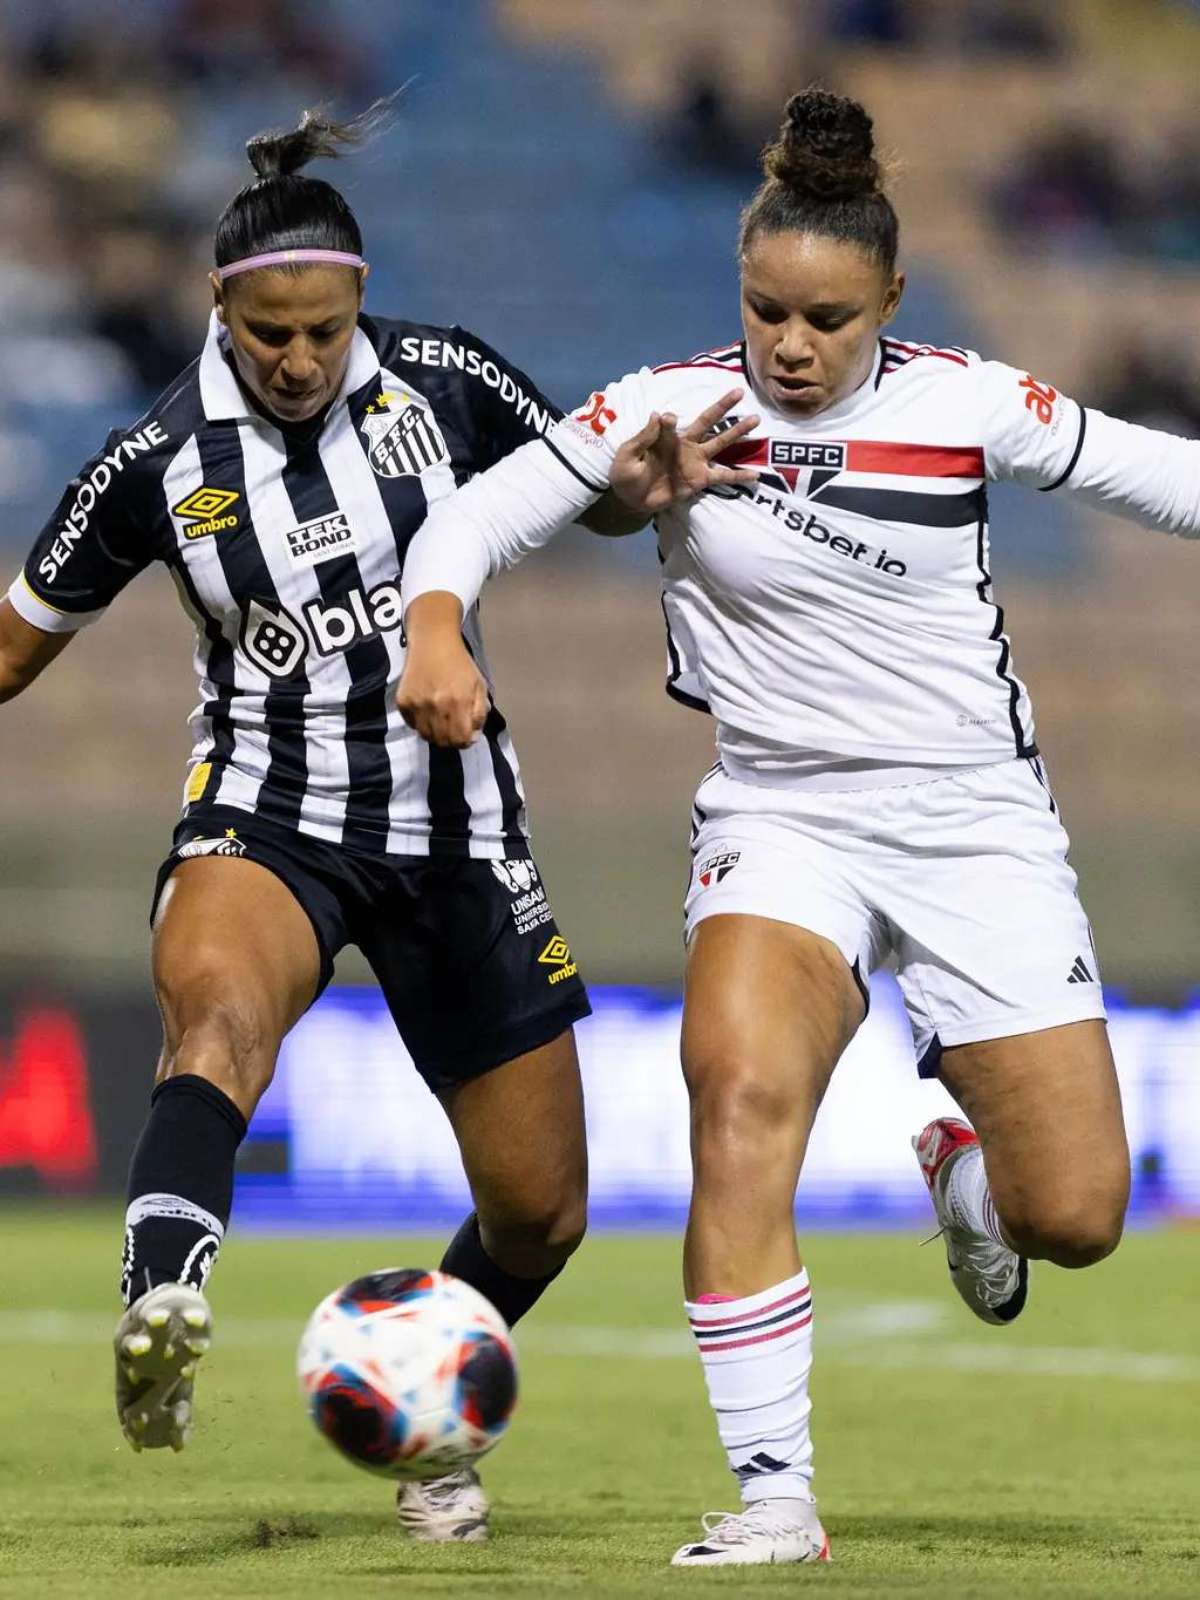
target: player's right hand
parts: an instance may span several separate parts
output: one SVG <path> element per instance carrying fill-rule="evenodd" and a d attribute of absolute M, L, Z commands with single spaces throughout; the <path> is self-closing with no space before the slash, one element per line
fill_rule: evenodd
<path fill-rule="evenodd" d="M 406 616 L 408 639 L 406 659 L 396 693 L 396 706 L 406 723 L 431 744 L 441 747 L 465 748 L 473 744 L 488 715 L 491 705 L 488 684 L 464 644 L 458 625 L 434 624 L 420 614 L 423 602 L 450 598 L 426 595 L 415 601 Z"/>

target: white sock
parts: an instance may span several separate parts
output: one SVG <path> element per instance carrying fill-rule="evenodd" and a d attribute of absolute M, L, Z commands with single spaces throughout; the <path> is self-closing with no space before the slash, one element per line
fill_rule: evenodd
<path fill-rule="evenodd" d="M 701 1356 L 710 1400 L 716 1416 L 719 1434 L 744 1501 L 811 1498 L 812 1448 L 809 1432 L 810 1399 L 807 1388 L 812 1358 L 812 1305 L 807 1272 L 762 1291 L 742 1298 L 708 1297 L 684 1304 Z"/>
<path fill-rule="evenodd" d="M 957 1157 L 949 1175 L 946 1192 L 946 1199 L 957 1226 L 986 1237 L 1007 1249 L 1012 1249 L 1001 1230 L 988 1185 L 982 1150 L 977 1147 Z"/>

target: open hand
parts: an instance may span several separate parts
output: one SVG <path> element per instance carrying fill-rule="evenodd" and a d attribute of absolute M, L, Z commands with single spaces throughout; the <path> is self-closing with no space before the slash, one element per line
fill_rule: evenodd
<path fill-rule="evenodd" d="M 716 462 L 716 456 L 754 430 L 761 419 L 755 414 L 714 435 L 712 431 L 745 393 L 735 388 L 702 412 L 683 430 L 673 413 L 652 414 L 646 426 L 618 449 L 610 471 L 610 485 L 617 498 L 631 510 L 649 518 L 671 506 L 686 504 L 716 485 L 753 485 L 759 476 L 753 469 L 725 467 Z"/>

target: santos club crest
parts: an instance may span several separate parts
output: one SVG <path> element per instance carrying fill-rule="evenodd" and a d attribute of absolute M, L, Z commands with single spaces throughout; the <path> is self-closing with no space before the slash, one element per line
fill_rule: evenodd
<path fill-rule="evenodd" d="M 368 410 L 361 426 L 368 443 L 368 455 L 374 471 L 383 478 L 395 478 L 408 475 L 417 476 L 430 468 L 449 462 L 449 452 L 444 439 L 430 411 L 412 402 L 405 404 L 396 412 L 387 408 L 397 397 L 393 395 L 382 395 Z"/>

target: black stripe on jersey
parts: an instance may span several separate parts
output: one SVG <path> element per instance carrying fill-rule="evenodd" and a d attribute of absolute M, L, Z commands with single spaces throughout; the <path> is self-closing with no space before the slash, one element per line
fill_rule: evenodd
<path fill-rule="evenodd" d="M 590 480 L 564 455 L 555 446 L 548 437 L 543 436 L 541 441 L 564 467 L 581 483 L 590 490 L 600 494 L 606 492 L 608 487 L 607 483 L 597 484 Z"/>
<path fill-rule="evenodd" d="M 980 601 L 994 609 L 995 619 L 989 638 L 1001 646 L 996 665 L 997 675 L 1009 690 L 1009 717 L 1015 741 L 1017 757 L 1037 756 L 1037 747 L 1027 743 L 1019 714 L 1020 686 L 1008 671 L 1010 648 L 1008 640 L 1004 636 L 1004 610 L 991 595 L 991 576 L 985 564 L 985 532 L 987 524 L 986 491 L 980 491 L 982 503 L 977 529 L 976 561 L 982 575 L 976 589 Z"/>
<path fill-rule="evenodd" d="M 244 611 L 252 597 L 277 611 L 281 608 L 278 593 L 264 558 L 250 512 L 239 423 L 234 421 L 206 425 L 196 434 L 203 483 L 238 492 L 242 511 L 238 528 L 231 533 L 216 535 L 217 554 L 229 589 Z M 272 821 L 291 827 L 298 821 L 307 784 L 307 759 L 303 705 L 310 686 L 306 675 L 299 668 L 285 683 L 270 687 L 263 700 L 268 749 L 268 767 L 259 792 L 259 808 L 268 813 Z"/>
<path fill-rule="evenodd" d="M 1051 814 L 1058 816 L 1058 808 L 1054 798 L 1044 771 L 1044 767 L 1040 757 L 1034 756 L 1029 759 L 1030 767 L 1035 777 L 1046 793 Z"/>
<path fill-rule="evenodd" d="M 1050 492 L 1059 488 L 1065 484 L 1070 477 L 1079 459 L 1085 439 L 1087 422 L 1087 412 L 1081 405 L 1079 431 L 1075 447 L 1068 464 L 1061 476 L 1052 483 L 1043 487 L 1039 492 Z"/>
<path fill-rule="evenodd" d="M 390 658 L 386 643 L 376 634 L 350 644 L 342 653 L 351 680 L 345 704 L 345 742 L 348 776 L 343 845 L 375 852 L 388 831 L 393 779 L 386 744 Z M 337 513 L 339 507 L 320 455 L 320 435 L 297 435 L 286 430 L 283 435 L 288 458 L 281 477 L 299 525 Z M 332 605 L 345 605 L 352 590 L 365 592 L 367 587 L 354 554 L 347 554 L 319 563 L 313 569 L 323 601 Z"/>
<path fill-rule="evenodd" d="M 208 652 L 204 667 L 204 674 L 216 689 L 216 698 L 205 701 L 201 713 L 209 721 L 213 742 L 211 750 L 201 759 L 211 762 L 212 770 L 203 795 L 210 800 L 216 794 L 221 776 L 227 766 L 234 747 L 234 733 L 230 710 L 235 691 L 234 648 L 226 638 L 217 620 L 209 613 L 193 583 L 185 561 L 181 557 L 169 563 L 172 571 L 185 595 L 189 607 L 201 623 L 208 643 Z M 190 815 L 192 808 L 191 804 L 185 806 L 185 815 Z"/>
<path fill-rule="evenodd" d="M 669 673 L 665 688 L 669 697 L 690 708 L 711 715 L 711 709 L 708 703 L 690 694 L 678 687 L 678 680 L 682 675 L 682 666 L 672 634 L 664 596 L 659 596 L 664 619 L 669 660 Z"/>
<path fill-rule="evenodd" d="M 469 847 L 471 812 L 467 801 L 463 758 L 457 750 L 427 745 L 427 772 L 426 801 L 430 818 L 429 852 L 433 855 L 467 855 Z M 407 474 L 383 478 L 371 470 L 394 533 L 398 573 L 402 573 L 408 546 L 424 519 L 429 505 L 418 476 Z M 369 447 L 361 426 L 364 408 L 371 396 L 379 392 L 380 378 L 375 378 L 349 398 L 349 408 L 355 424 L 355 434 L 369 467 Z M 445 429 L 445 418 L 438 417 L 439 425 Z M 464 476 L 456 471 L 456 482 Z"/>
<path fill-rule="evenodd" d="M 501 798 L 503 835 L 506 848 L 515 856 L 527 851 L 528 846 L 520 824 L 524 802 L 513 772 L 500 746 L 499 736 L 507 730 L 506 720 L 493 701 L 482 730 L 489 745 L 494 775 Z"/>
<path fill-rule="evenodd" d="M 931 528 L 954 528 L 968 526 L 979 518 L 984 496 L 983 488 L 960 494 L 936 495 L 897 490 L 848 487 L 826 488 L 809 497 L 814 503 L 881 520 Z"/>
<path fill-rule="evenodd" d="M 500 745 L 500 735 L 507 731 L 507 722 L 489 694 L 489 711 L 481 730 L 488 743 L 493 772 L 501 800 L 502 812 L 501 821 L 504 843 L 513 854 L 519 856 L 528 850 L 528 842 L 521 828 L 521 818 L 525 802 L 514 773 Z M 464 628 L 462 643 L 478 666 L 477 655 Z"/>

